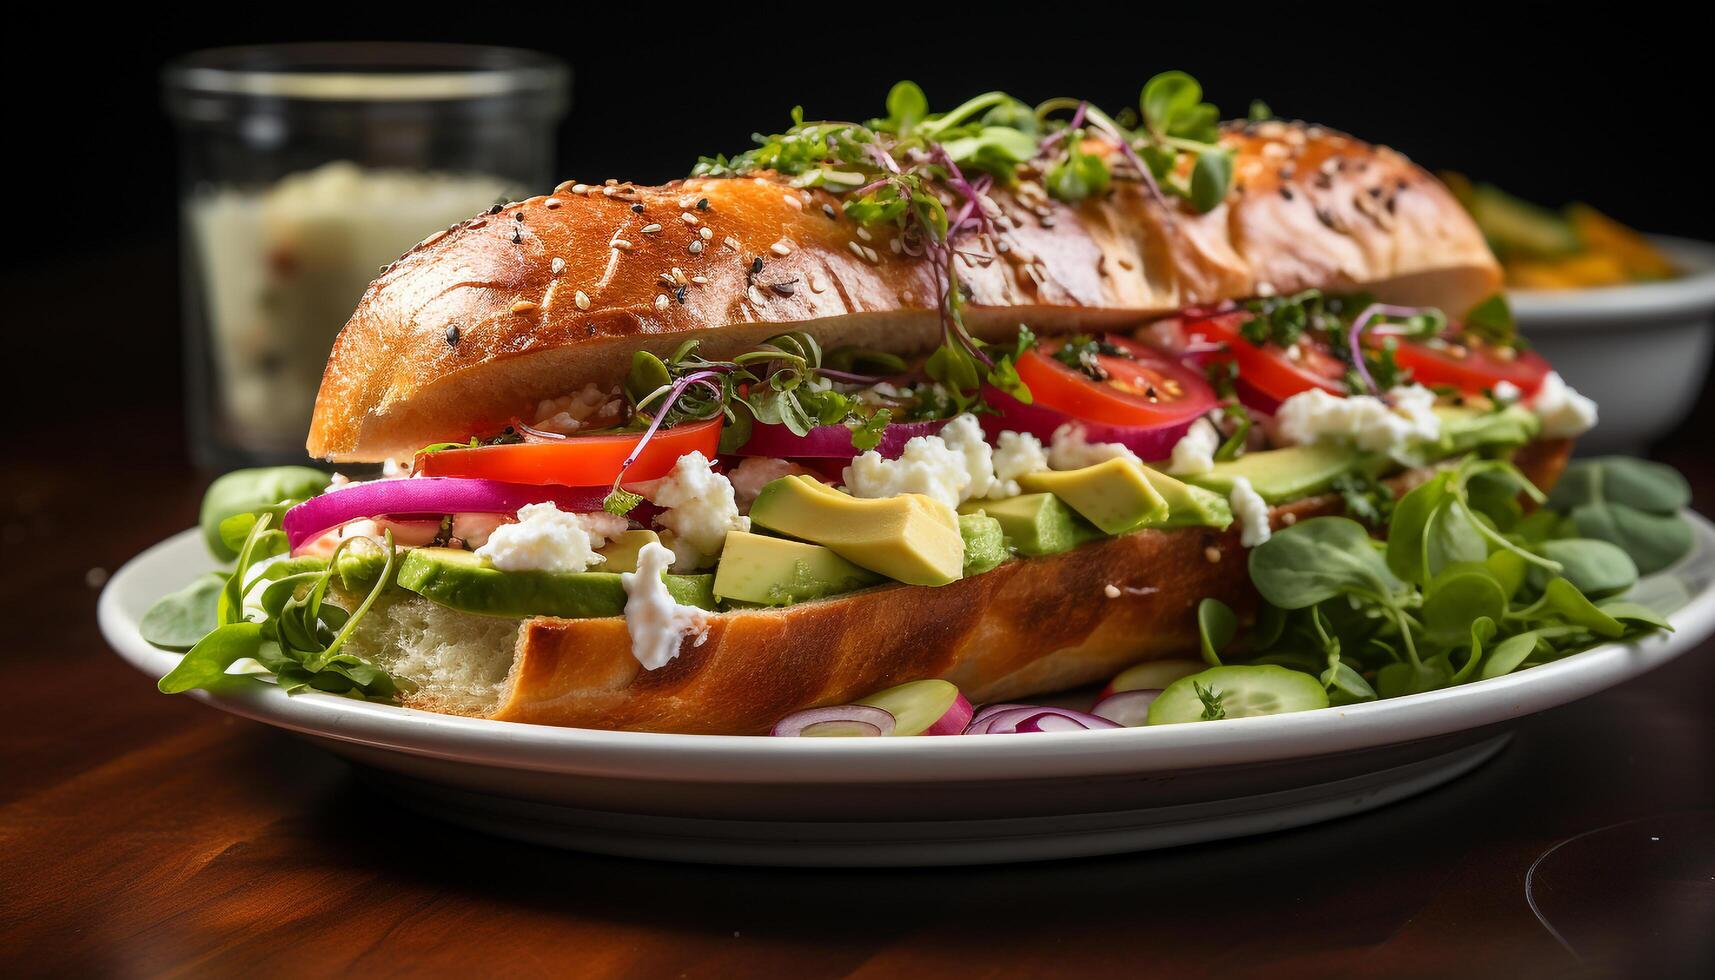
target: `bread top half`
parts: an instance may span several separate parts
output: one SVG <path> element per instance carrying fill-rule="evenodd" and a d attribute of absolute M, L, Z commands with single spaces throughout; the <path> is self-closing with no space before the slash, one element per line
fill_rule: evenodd
<path fill-rule="evenodd" d="M 405 254 L 372 283 L 335 343 L 319 391 L 307 447 L 312 456 L 339 461 L 373 461 L 409 454 L 427 443 L 493 430 L 544 399 L 622 380 L 634 349 L 664 354 L 697 337 L 707 357 L 729 357 L 785 330 L 807 330 L 825 346 L 852 344 L 906 355 L 929 351 L 941 340 L 937 270 L 892 228 L 864 228 L 844 217 L 838 195 L 764 176 L 694 179 L 653 186 L 564 183 L 550 194 L 507 205 L 436 233 Z M 1272 121 L 1225 128 L 1220 141 L 1234 153 L 1234 183 L 1225 201 L 1202 215 L 1135 182 L 1115 181 L 1107 195 L 1072 205 L 1053 199 L 1030 180 L 992 191 L 994 232 L 959 236 L 954 263 L 967 299 L 965 323 L 979 339 L 1008 340 L 1023 322 L 1042 335 L 1123 327 L 1191 307 L 1308 289 L 1366 290 L 1385 302 L 1436 306 L 1457 316 L 1501 288 L 1501 272 L 1477 227 L 1444 186 L 1401 154 L 1313 125 Z"/>

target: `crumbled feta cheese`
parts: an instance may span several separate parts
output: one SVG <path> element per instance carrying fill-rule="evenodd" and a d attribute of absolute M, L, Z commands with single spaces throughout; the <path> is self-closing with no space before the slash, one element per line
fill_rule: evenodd
<path fill-rule="evenodd" d="M 662 576 L 668 565 L 676 560 L 675 554 L 661 544 L 649 542 L 640 549 L 637 556 L 637 572 L 620 572 L 622 585 L 627 595 L 624 613 L 633 655 L 645 670 L 658 670 L 679 655 L 682 637 L 696 633 L 699 646 L 707 637 L 707 611 L 677 603 L 667 589 Z"/>
<path fill-rule="evenodd" d="M 750 530 L 750 520 L 739 513 L 732 483 L 724 476 L 713 471 L 707 458 L 698 450 L 680 458 L 667 476 L 655 482 L 647 496 L 652 502 L 666 510 L 655 519 L 672 534 L 671 546 L 676 558 L 672 569 L 677 572 L 690 572 L 702 567 L 721 551 L 729 530 Z"/>
<path fill-rule="evenodd" d="M 564 434 L 571 434 L 583 427 L 586 421 L 593 416 L 604 417 L 616 414 L 619 408 L 617 392 L 606 391 L 593 384 L 586 384 L 582 390 L 574 394 L 540 401 L 535 412 L 535 427 Z"/>
<path fill-rule="evenodd" d="M 1543 436 L 1550 438 L 1574 438 L 1590 430 L 1597 422 L 1597 404 L 1591 399 L 1582 395 L 1566 383 L 1558 373 L 1550 371 L 1532 400 L 1531 406 L 1541 420 Z"/>
<path fill-rule="evenodd" d="M 778 479 L 788 476 L 809 473 L 808 469 L 787 460 L 767 457 L 746 457 L 727 474 L 733 488 L 737 502 L 741 510 L 747 509 L 766 485 Z"/>
<path fill-rule="evenodd" d="M 899 459 L 888 460 L 872 449 L 856 457 L 841 473 L 847 492 L 861 498 L 884 498 L 906 493 L 921 493 L 954 508 L 964 499 L 971 482 L 964 454 L 949 448 L 942 438 L 933 435 L 915 437 L 907 441 Z"/>
<path fill-rule="evenodd" d="M 1220 446 L 1220 433 L 1207 418 L 1198 418 L 1173 448 L 1168 470 L 1173 475 L 1196 475 L 1209 473 L 1214 467 L 1214 454 Z"/>
<path fill-rule="evenodd" d="M 951 420 L 939 431 L 939 436 L 948 448 L 960 454 L 970 480 L 961 492 L 961 500 L 988 496 L 995 481 L 995 471 L 993 463 L 993 450 L 987 441 L 979 422 L 973 414 L 963 413 Z"/>
<path fill-rule="evenodd" d="M 1234 478 L 1229 500 L 1234 515 L 1241 527 L 1241 545 L 1247 548 L 1253 548 L 1269 540 L 1271 533 L 1269 506 L 1255 490 L 1248 478 L 1240 476 Z"/>
<path fill-rule="evenodd" d="M 1047 453 L 1036 435 L 1007 430 L 1000 432 L 993 455 L 994 481 L 987 496 L 991 499 L 1000 499 L 1019 495 L 1021 491 L 1018 481 L 1019 477 L 1049 468 Z"/>
<path fill-rule="evenodd" d="M 1503 379 L 1497 382 L 1492 386 L 1491 391 L 1496 401 L 1505 404 L 1517 403 L 1522 395 L 1521 390 L 1511 382 Z"/>
<path fill-rule="evenodd" d="M 463 542 L 472 550 L 480 548 L 486 544 L 493 532 L 505 522 L 501 515 L 484 513 L 460 513 L 453 516 L 451 536 Z"/>
<path fill-rule="evenodd" d="M 908 396 L 910 392 L 883 380 L 853 393 L 856 399 L 867 406 L 874 408 L 894 408 L 900 400 Z"/>
<path fill-rule="evenodd" d="M 1275 417 L 1279 439 L 1290 444 L 1306 444 L 1321 440 L 1346 439 L 1365 451 L 1390 453 L 1405 449 L 1415 440 L 1432 441 L 1440 436 L 1439 418 L 1433 412 L 1435 394 L 1419 384 L 1389 390 L 1387 400 L 1365 395 L 1342 397 L 1314 388 L 1289 397 L 1280 406 Z"/>
<path fill-rule="evenodd" d="M 496 568 L 505 571 L 581 572 L 605 560 L 594 551 L 628 528 L 625 518 L 602 512 L 582 514 L 561 512 L 553 502 L 527 504 L 518 511 L 518 521 L 495 528 L 475 554 Z"/>
<path fill-rule="evenodd" d="M 1116 443 L 1088 442 L 1084 427 L 1077 423 L 1066 423 L 1057 428 L 1052 435 L 1048 459 L 1053 469 L 1060 470 L 1078 469 L 1096 464 L 1116 457 L 1137 460 L 1137 456 L 1126 446 Z"/>

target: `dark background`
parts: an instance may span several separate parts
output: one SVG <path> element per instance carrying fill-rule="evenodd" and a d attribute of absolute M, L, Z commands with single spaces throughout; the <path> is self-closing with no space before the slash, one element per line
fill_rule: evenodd
<path fill-rule="evenodd" d="M 988 88 L 1002 87 L 1029 101 L 1075 94 L 1112 109 L 1134 104 L 1144 79 L 1171 66 L 1194 73 L 1223 112 L 1239 116 L 1256 97 L 1284 116 L 1308 118 L 1396 147 L 1432 169 L 1455 168 L 1550 205 L 1582 199 L 1643 230 L 1715 238 L 1709 190 L 1715 13 L 1632 3 L 1576 12 L 1572 5 L 1491 5 L 1486 9 L 1328 5 L 1256 8 L 1205 6 L 1201 17 L 1143 10 L 1126 15 L 1062 2 L 1021 7 L 849 7 L 846 21 L 811 21 L 812 8 L 721 6 L 679 14 L 664 7 L 484 6 L 478 11 L 427 6 L 186 8 L 144 15 L 99 13 L 93 8 L 23 15 L 16 47 L 37 57 L 9 60 L 10 162 L 23 168 L 1 268 L 11 311 L 6 352 L 14 411 L 42 417 L 45 384 L 49 419 L 74 424 L 99 407 L 68 392 L 123 391 L 128 401 L 174 411 L 181 373 L 177 309 L 175 158 L 171 127 L 160 105 L 159 71 L 165 60 L 200 47 L 291 40 L 432 40 L 513 45 L 553 52 L 574 67 L 572 109 L 561 131 L 560 173 L 568 178 L 662 180 L 685 174 L 699 154 L 742 149 L 754 130 L 779 131 L 796 102 L 813 117 L 862 118 L 879 113 L 888 86 L 901 77 L 915 78 L 942 109 Z"/>

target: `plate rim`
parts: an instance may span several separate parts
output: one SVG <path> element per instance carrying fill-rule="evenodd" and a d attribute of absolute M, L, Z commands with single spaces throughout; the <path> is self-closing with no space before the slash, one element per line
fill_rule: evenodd
<path fill-rule="evenodd" d="M 1036 734 L 1030 738 L 808 739 L 605 731 L 461 717 L 316 693 L 288 695 L 274 684 L 251 677 L 236 677 L 219 691 L 195 691 L 189 696 L 229 713 L 302 734 L 454 763 L 545 773 L 666 782 L 791 783 L 961 782 L 1130 775 L 1277 762 L 1373 749 L 1500 724 L 1602 691 L 1671 660 L 1715 633 L 1714 580 L 1668 617 L 1676 632 L 1651 635 L 1633 643 L 1604 645 L 1519 673 L 1418 695 L 1308 712 L 1227 720 L 1220 724 Z M 142 612 L 127 612 L 125 596 L 170 568 L 195 576 L 187 551 L 202 556 L 195 568 L 213 566 L 194 527 L 149 546 L 111 575 L 97 602 L 97 619 L 104 638 L 123 660 L 153 679 L 173 666 L 179 655 L 148 646 L 135 629 Z M 1685 562 L 1715 560 L 1715 524 L 1689 510 L 1697 545 Z"/>
<path fill-rule="evenodd" d="M 1700 323 L 1715 311 L 1715 243 L 1667 235 L 1650 235 L 1648 239 L 1680 265 L 1682 274 L 1667 280 L 1561 290 L 1509 288 L 1506 294 L 1522 330 L 1528 334 L 1549 331 L 1613 328 L 1617 317 L 1645 325 L 1676 319 L 1693 319 Z"/>

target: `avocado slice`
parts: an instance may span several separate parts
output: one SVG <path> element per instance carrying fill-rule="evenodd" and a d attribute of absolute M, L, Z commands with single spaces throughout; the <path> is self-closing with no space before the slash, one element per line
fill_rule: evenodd
<path fill-rule="evenodd" d="M 1181 481 L 1146 465 L 1143 469 L 1145 477 L 1169 505 L 1168 518 L 1157 526 L 1164 528 L 1203 526 L 1225 530 L 1234 519 L 1228 499 L 1218 494 Z"/>
<path fill-rule="evenodd" d="M 964 560 L 964 546 L 954 512 L 944 504 L 924 495 L 911 493 L 876 499 L 853 497 L 804 474 L 777 479 L 765 486 L 751 506 L 752 525 L 824 546 L 853 563 L 910 585 L 945 585 L 961 577 Z"/>
<path fill-rule="evenodd" d="M 541 571 L 505 571 L 493 568 L 472 552 L 446 548 L 420 548 L 406 552 L 400 562 L 396 584 L 444 606 L 468 613 L 514 618 L 537 615 L 567 618 L 591 618 L 623 615 L 627 597 L 617 572 L 564 573 Z M 667 589 L 677 603 L 711 609 L 716 607 L 712 591 L 713 575 L 663 575 Z"/>
<path fill-rule="evenodd" d="M 729 531 L 714 577 L 713 592 L 716 597 L 770 606 L 784 606 L 856 590 L 882 581 L 882 576 L 855 565 L 823 546 L 743 531 Z"/>
<path fill-rule="evenodd" d="M 1167 521 L 1170 509 L 1168 503 L 1156 489 L 1141 463 L 1125 458 L 1115 458 L 1074 470 L 1035 472 L 1019 477 L 1020 487 L 1029 492 L 1051 492 L 1107 534 L 1116 535 Z"/>
<path fill-rule="evenodd" d="M 958 518 L 960 532 L 965 546 L 963 576 L 967 578 L 990 570 L 1007 560 L 1009 553 L 1001 524 L 995 518 L 980 513 L 960 514 Z"/>
<path fill-rule="evenodd" d="M 1322 441 L 1314 443 L 1271 450 L 1250 452 L 1234 460 L 1218 462 L 1210 473 L 1188 477 L 1188 482 L 1225 496 L 1230 496 L 1234 478 L 1242 476 L 1249 480 L 1254 490 L 1268 503 L 1276 504 L 1316 494 L 1329 489 L 1338 477 L 1355 469 L 1370 457 L 1344 442 Z"/>
<path fill-rule="evenodd" d="M 626 530 L 600 548 L 596 549 L 596 553 L 602 555 L 604 560 L 598 569 L 605 572 L 636 572 L 638 554 L 646 544 L 660 544 L 658 533 L 650 530 Z"/>
<path fill-rule="evenodd" d="M 1433 448 L 1437 455 L 1448 456 L 1458 455 L 1479 448 L 1508 448 L 1520 446 L 1535 438 L 1540 431 L 1540 421 L 1533 412 L 1515 403 L 1499 411 L 1488 411 L 1462 406 L 1439 406 L 1434 410 L 1441 423 L 1441 438 Z"/>
<path fill-rule="evenodd" d="M 998 522 L 1010 547 L 1025 556 L 1036 557 L 1064 552 L 1088 540 L 1102 537 L 1101 532 L 1077 516 L 1066 504 L 1050 493 L 1030 493 L 999 500 L 970 500 L 959 506 L 960 515 L 987 515 Z"/>

